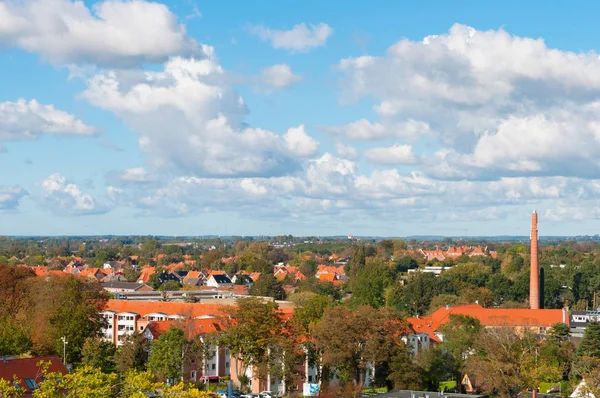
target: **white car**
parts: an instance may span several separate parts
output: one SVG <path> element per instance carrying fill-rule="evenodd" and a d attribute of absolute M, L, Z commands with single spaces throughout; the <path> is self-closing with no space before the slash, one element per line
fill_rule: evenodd
<path fill-rule="evenodd" d="M 264 391 L 260 393 L 260 397 L 261 396 L 264 398 L 276 398 L 278 397 L 277 393 L 276 393 L 269 391 Z"/>

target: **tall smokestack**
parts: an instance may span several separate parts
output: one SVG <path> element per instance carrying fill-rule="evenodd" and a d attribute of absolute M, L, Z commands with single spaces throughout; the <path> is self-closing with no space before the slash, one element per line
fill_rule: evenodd
<path fill-rule="evenodd" d="M 538 254 L 538 227 L 537 229 L 538 216 L 535 210 L 532 215 L 531 238 L 530 270 L 530 309 L 540 309 L 539 275 Z"/>

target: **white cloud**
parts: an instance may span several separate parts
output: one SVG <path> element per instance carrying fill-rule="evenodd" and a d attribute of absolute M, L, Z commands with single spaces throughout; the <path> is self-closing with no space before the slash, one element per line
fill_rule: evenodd
<path fill-rule="evenodd" d="M 304 125 L 301 125 L 296 128 L 290 128 L 283 137 L 289 151 L 299 156 L 304 157 L 312 156 L 318 152 L 319 144 L 317 140 L 308 135 L 305 131 Z"/>
<path fill-rule="evenodd" d="M 96 130 L 79 119 L 69 113 L 55 109 L 53 105 L 42 105 L 35 100 L 27 101 L 23 98 L 15 102 L 0 102 L 0 141 L 11 141 L 32 140 L 43 134 L 86 136 L 90 136 L 96 134 Z"/>
<path fill-rule="evenodd" d="M 365 151 L 366 158 L 373 163 L 385 165 L 408 165 L 417 163 L 417 158 L 413 151 L 412 146 L 408 145 L 394 145 L 390 147 L 386 147 L 372 148 Z"/>
<path fill-rule="evenodd" d="M 139 144 L 155 167 L 174 168 L 186 174 L 201 176 L 249 176 L 282 174 L 298 168 L 300 159 L 315 152 L 317 143 L 303 132 L 288 132 L 285 139 L 270 131 L 247 126 L 243 120 L 248 111 L 243 99 L 233 89 L 212 50 L 208 48 L 204 51 L 211 56 L 200 60 L 173 57 L 160 72 L 130 73 L 106 72 L 95 76 L 89 80 L 87 90 L 81 95 L 94 105 L 111 111 L 120 118 L 139 134 Z"/>
<path fill-rule="evenodd" d="M 267 28 L 263 26 L 253 26 L 248 30 L 253 34 L 257 36 L 264 41 L 269 41 L 274 48 L 288 50 L 294 52 L 305 52 L 313 48 L 320 47 L 324 45 L 333 32 L 333 28 L 323 22 L 317 25 L 301 23 L 296 25 L 290 30 L 276 30 Z"/>
<path fill-rule="evenodd" d="M 600 60 L 596 52 L 577 53 L 548 48 L 542 40 L 512 36 L 502 30 L 481 31 L 462 25 L 454 25 L 447 34 L 426 37 L 420 42 L 404 39 L 391 46 L 383 56 L 364 56 L 341 60 L 339 65 L 344 77 L 342 98 L 374 98 L 374 108 L 382 120 L 378 122 L 360 121 L 346 127 L 346 135 L 358 139 L 403 138 L 395 134 L 393 127 L 408 120 L 420 121 L 426 125 L 427 152 L 423 156 L 426 171 L 441 178 L 475 178 L 496 179 L 502 176 L 580 176 L 590 178 L 600 176 L 600 122 L 598 114 L 600 107 Z"/>
<path fill-rule="evenodd" d="M 414 120 L 408 120 L 393 124 L 387 125 L 380 123 L 374 123 L 366 119 L 361 119 L 343 126 L 321 126 L 322 130 L 333 134 L 345 136 L 347 139 L 364 141 L 371 140 L 380 140 L 388 138 L 400 138 L 411 141 L 414 141 L 429 131 L 429 125 L 425 122 Z"/>
<path fill-rule="evenodd" d="M 273 66 L 262 69 L 261 74 L 261 79 L 264 84 L 277 88 L 284 88 L 302 80 L 301 76 L 294 74 L 289 66 L 289 65 L 284 64 L 273 65 Z"/>
<path fill-rule="evenodd" d="M 104 213 L 109 210 L 106 206 L 100 203 L 89 194 L 84 193 L 78 185 L 67 182 L 66 178 L 58 174 L 52 174 L 42 182 L 42 187 L 40 200 L 42 205 L 57 215 L 63 216 L 76 215 L 87 215 Z"/>
<path fill-rule="evenodd" d="M 120 176 L 120 180 L 128 182 L 150 182 L 155 181 L 155 177 L 152 174 L 141 167 L 132 168 L 125 170 Z"/>
<path fill-rule="evenodd" d="M 26 51 L 40 54 L 42 58 L 54 63 L 63 64 L 95 64 L 105 66 L 115 65 L 119 66 L 140 64 L 148 62 L 160 62 L 173 55 L 184 55 L 201 54 L 201 49 L 194 40 L 187 36 L 185 27 L 177 22 L 177 16 L 170 11 L 166 5 L 142 0 L 108 0 L 97 2 L 90 10 L 82 1 L 58 0 L 40 0 L 22 1 L 11 0 L 0 3 L 0 43 L 17 47 Z"/>
<path fill-rule="evenodd" d="M 0 186 L 0 210 L 13 210 L 17 208 L 21 199 L 28 194 L 24 189 L 18 186 Z"/>
<path fill-rule="evenodd" d="M 359 158 L 359 154 L 357 149 L 351 146 L 348 146 L 341 143 L 337 143 L 336 146 L 336 150 L 339 157 L 351 160 L 356 160 Z"/>

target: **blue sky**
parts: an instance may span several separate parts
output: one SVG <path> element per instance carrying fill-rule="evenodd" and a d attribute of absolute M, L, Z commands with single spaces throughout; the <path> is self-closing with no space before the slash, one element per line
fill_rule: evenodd
<path fill-rule="evenodd" d="M 209 234 L 383 235 L 527 235 L 530 210 L 539 209 L 541 235 L 594 234 L 598 232 L 600 180 L 600 61 L 597 54 L 596 2 L 571 7 L 559 2 L 403 2 L 332 2 L 228 1 L 171 1 L 163 3 L 112 0 L 80 3 L 64 0 L 0 1 L 0 235 L 122 234 L 200 235 Z"/>

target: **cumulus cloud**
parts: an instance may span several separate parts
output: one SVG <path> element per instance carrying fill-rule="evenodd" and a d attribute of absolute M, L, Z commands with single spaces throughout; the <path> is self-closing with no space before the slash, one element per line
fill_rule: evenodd
<path fill-rule="evenodd" d="M 52 105 L 43 105 L 34 100 L 27 101 L 23 98 L 15 102 L 0 102 L 0 141 L 11 141 L 32 140 L 43 134 L 83 136 L 90 136 L 96 134 L 96 130 L 71 114 L 57 109 Z"/>
<path fill-rule="evenodd" d="M 479 31 L 470 27 L 456 24 L 445 34 L 425 37 L 422 41 L 399 40 L 383 56 L 366 56 L 344 59 L 338 64 L 344 76 L 344 98 L 375 98 L 374 108 L 382 120 L 376 123 L 361 121 L 359 132 L 346 133 L 365 139 L 391 137 L 392 126 L 412 120 L 420 121 L 428 126 L 427 137 L 430 141 L 430 167 L 427 171 L 438 177 L 496 179 L 502 176 L 579 176 L 590 178 L 599 176 L 600 133 L 598 116 L 600 89 L 600 59 L 596 53 L 577 53 L 548 48 L 543 40 L 513 36 L 502 30 Z M 443 161 L 443 173 L 439 173 L 439 156 Z"/>
<path fill-rule="evenodd" d="M 142 214 L 165 216 L 183 216 L 200 212 L 223 211 L 235 212 L 244 217 L 260 219 L 312 220 L 335 216 L 337 221 L 362 217 L 372 220 L 387 220 L 391 218 L 421 222 L 447 222 L 466 221 L 479 221 L 500 220 L 514 213 L 510 206 L 524 206 L 535 208 L 548 203 L 582 203 L 585 208 L 594 206 L 600 191 L 600 180 L 587 180 L 563 177 L 508 177 L 493 181 L 446 181 L 433 179 L 418 171 L 405 175 L 394 169 L 375 170 L 368 174 L 361 174 L 359 165 L 355 162 L 326 153 L 318 158 L 306 161 L 301 171 L 290 175 L 276 177 L 212 178 L 188 176 L 159 178 L 152 184 L 140 184 L 133 181 L 121 181 L 119 187 L 111 187 L 111 193 L 122 203 L 140 210 Z"/>
<path fill-rule="evenodd" d="M 269 41 L 274 48 L 287 50 L 293 52 L 305 52 L 314 48 L 324 46 L 327 40 L 334 31 L 329 25 L 322 23 L 317 25 L 311 24 L 302 23 L 295 25 L 291 30 L 276 30 L 261 26 L 256 26 L 250 27 L 249 32 L 257 36 L 263 41 Z"/>
<path fill-rule="evenodd" d="M 385 165 L 408 165 L 417 163 L 417 158 L 413 151 L 412 146 L 408 145 L 394 145 L 390 147 L 384 147 L 372 148 L 365 151 L 366 158 L 373 163 Z"/>
<path fill-rule="evenodd" d="M 380 140 L 390 138 L 401 138 L 406 140 L 413 141 L 429 131 L 429 125 L 425 122 L 413 120 L 408 120 L 392 125 L 385 125 L 381 123 L 375 123 L 365 119 L 361 119 L 343 126 L 321 126 L 320 129 L 329 133 L 343 136 L 351 140 L 367 141 L 370 140 Z"/>
<path fill-rule="evenodd" d="M 311 156 L 317 153 L 319 145 L 318 141 L 312 137 L 308 135 L 305 131 L 304 125 L 301 125 L 296 128 L 290 128 L 286 134 L 283 137 L 289 151 L 299 156 L 306 157 Z"/>
<path fill-rule="evenodd" d="M 90 10 L 82 1 L 58 0 L 42 0 L 22 1 L 11 0 L 0 3 L 0 43 L 22 49 L 29 52 L 40 54 L 42 58 L 54 63 L 63 64 L 94 64 L 104 66 L 126 66 L 151 62 L 160 62 L 174 55 L 184 55 L 201 54 L 201 49 L 194 40 L 187 36 L 185 27 L 178 23 L 177 16 L 170 11 L 166 5 L 142 0 L 105 0 L 94 4 Z"/>
<path fill-rule="evenodd" d="M 57 215 L 63 216 L 101 214 L 107 212 L 108 208 L 99 202 L 89 194 L 83 192 L 79 186 L 68 182 L 65 177 L 58 174 L 52 174 L 42 182 L 40 200 L 42 205 Z"/>
<path fill-rule="evenodd" d="M 344 158 L 350 160 L 356 160 L 359 158 L 359 154 L 357 149 L 351 146 L 345 145 L 342 143 L 337 143 L 336 146 L 336 150 L 339 157 Z"/>
<path fill-rule="evenodd" d="M 148 171 L 141 167 L 132 168 L 125 170 L 120 176 L 121 181 L 133 182 L 151 182 L 155 180 L 155 176 L 154 176 Z"/>
<path fill-rule="evenodd" d="M 283 64 L 273 65 L 273 66 L 262 69 L 261 74 L 261 80 L 263 84 L 273 87 L 278 88 L 284 88 L 302 80 L 301 76 L 294 74 L 291 69 L 289 65 Z"/>
<path fill-rule="evenodd" d="M 316 152 L 316 141 L 305 134 L 303 128 L 299 131 L 288 132 L 285 139 L 274 132 L 246 125 L 243 120 L 248 110 L 242 98 L 232 87 L 211 48 L 206 47 L 205 52 L 208 56 L 202 59 L 176 57 L 167 62 L 161 72 L 125 73 L 113 71 L 97 74 L 88 81 L 86 90 L 81 95 L 92 104 L 111 111 L 139 134 L 139 144 L 155 167 L 174 168 L 185 174 L 200 176 L 235 176 L 239 177 L 280 174 L 299 168 L 299 159 Z"/>
<path fill-rule="evenodd" d="M 18 186 L 4 186 L 0 185 L 0 210 L 13 210 L 17 208 L 19 204 L 21 199 L 28 194 L 24 189 Z"/>

